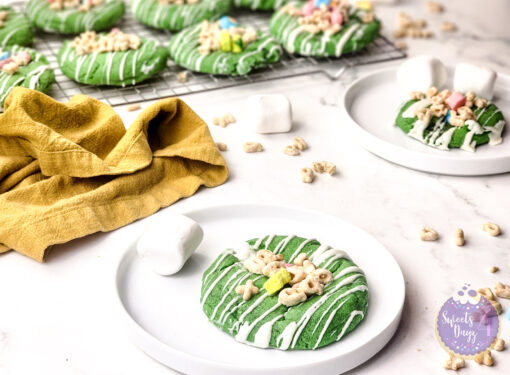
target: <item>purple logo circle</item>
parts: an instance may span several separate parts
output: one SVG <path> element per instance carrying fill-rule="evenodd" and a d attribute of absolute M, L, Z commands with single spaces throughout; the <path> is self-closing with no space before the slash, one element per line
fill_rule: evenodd
<path fill-rule="evenodd" d="M 439 340 L 445 349 L 451 353 L 460 356 L 469 357 L 484 351 L 490 347 L 498 335 L 500 326 L 497 312 L 490 302 L 490 301 L 476 291 L 465 286 L 445 302 L 438 314 L 436 321 L 436 332 Z"/>

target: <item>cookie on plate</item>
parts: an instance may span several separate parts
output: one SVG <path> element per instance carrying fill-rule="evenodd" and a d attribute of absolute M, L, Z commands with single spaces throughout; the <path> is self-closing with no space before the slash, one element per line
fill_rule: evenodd
<path fill-rule="evenodd" d="M 231 0 L 133 0 L 132 7 L 133 14 L 137 20 L 146 25 L 163 30 L 177 31 L 205 20 L 218 19 L 220 16 L 229 12 L 231 5 Z"/>
<path fill-rule="evenodd" d="M 264 67 L 271 63 L 279 61 L 282 51 L 278 43 L 268 34 L 261 33 L 250 27 L 244 27 L 231 17 L 223 16 L 220 20 L 215 22 L 203 21 L 199 24 L 182 30 L 171 39 L 169 47 L 171 59 L 178 64 L 190 70 L 204 73 L 224 75 L 245 75 L 255 69 Z"/>
<path fill-rule="evenodd" d="M 84 33 L 72 40 L 66 40 L 58 53 L 57 59 L 62 72 L 67 76 L 77 82 L 90 85 L 99 85 L 120 86 L 133 85 L 143 81 L 155 75 L 165 68 L 169 52 L 155 40 L 140 38 L 134 35 L 127 34 L 115 28 L 109 33 L 97 33 L 92 31 Z"/>
<path fill-rule="evenodd" d="M 3 48 L 7 46 L 16 45 L 23 46 L 30 45 L 33 41 L 34 36 L 32 27 L 29 20 L 22 14 L 15 11 L 13 8 L 5 6 L 0 6 L 0 48 Z"/>
<path fill-rule="evenodd" d="M 349 0 L 310 0 L 306 2 L 301 1 L 289 3 L 273 15 L 270 21 L 270 32 L 283 46 L 288 52 L 307 56 L 328 57 L 338 57 L 344 54 L 357 51 L 372 43 L 379 36 L 380 22 L 374 18 L 373 13 L 362 9 L 351 7 Z"/>
<path fill-rule="evenodd" d="M 32 49 L 15 45 L 2 48 L 0 48 L 0 108 L 2 108 L 5 100 L 10 91 L 16 86 L 24 87 L 44 92 L 48 92 L 52 84 L 55 80 L 55 75 L 48 62 L 41 54 Z"/>
<path fill-rule="evenodd" d="M 234 0 L 233 3 L 237 8 L 245 8 L 253 10 L 272 10 L 279 9 L 284 5 L 290 0 Z"/>
<path fill-rule="evenodd" d="M 26 9 L 28 17 L 36 27 L 45 31 L 63 34 L 76 34 L 88 31 L 96 31 L 108 29 L 117 23 L 123 16 L 125 9 L 125 3 L 121 0 L 29 0 Z"/>
<path fill-rule="evenodd" d="M 203 274 L 201 294 L 202 309 L 211 322 L 240 342 L 263 348 L 276 348 L 284 350 L 316 349 L 340 340 L 357 327 L 365 317 L 368 305 L 368 286 L 363 271 L 342 251 L 320 244 L 317 240 L 291 236 L 278 236 L 273 235 L 247 241 L 253 248 L 247 251 L 225 250 Z"/>
<path fill-rule="evenodd" d="M 431 87 L 424 93 L 418 91 L 411 94 L 411 98 L 405 102 L 399 111 L 395 123 L 409 136 L 429 146 L 444 150 L 452 148 L 459 148 L 463 150 L 474 152 L 476 147 L 483 144 L 497 145 L 502 142 L 502 134 L 505 124 L 504 116 L 496 105 L 470 91 L 464 94 L 459 92 L 452 92 L 446 89 L 439 92 L 435 87 Z"/>

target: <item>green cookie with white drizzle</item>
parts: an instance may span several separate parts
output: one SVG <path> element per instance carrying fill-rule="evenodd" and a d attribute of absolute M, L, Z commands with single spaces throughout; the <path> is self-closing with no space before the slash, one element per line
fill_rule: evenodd
<path fill-rule="evenodd" d="M 16 12 L 13 8 L 5 6 L 0 6 L 0 47 L 2 48 L 7 46 L 16 45 L 25 46 L 31 44 L 33 41 L 34 36 L 32 27 L 29 20 L 23 14 Z"/>
<path fill-rule="evenodd" d="M 429 146 L 443 150 L 448 150 L 452 148 L 459 148 L 466 151 L 474 152 L 476 147 L 483 144 L 497 145 L 502 142 L 502 134 L 505 124 L 504 116 L 496 105 L 483 98 L 477 97 L 474 92 L 468 92 L 464 95 L 459 92 L 452 92 L 446 89 L 440 92 L 435 87 L 431 87 L 425 93 L 419 92 L 411 92 L 411 99 L 405 102 L 399 111 L 395 123 L 409 136 Z"/>
<path fill-rule="evenodd" d="M 357 327 L 365 317 L 368 305 L 368 285 L 362 270 L 342 251 L 320 244 L 317 240 L 291 236 L 281 236 L 271 235 L 248 241 L 250 249 L 224 250 L 204 273 L 202 279 L 201 299 L 202 309 L 211 322 L 240 342 L 263 348 L 275 348 L 283 350 L 316 349 L 340 340 Z"/>
<path fill-rule="evenodd" d="M 273 15 L 270 21 L 270 32 L 282 45 L 288 52 L 306 56 L 327 57 L 338 57 L 344 54 L 357 51 L 372 43 L 379 36 L 380 22 L 374 18 L 373 13 L 362 9 L 352 8 L 348 0 L 310 0 L 306 2 L 293 2 L 286 5 Z"/>
<path fill-rule="evenodd" d="M 155 75 L 166 67 L 168 52 L 158 41 L 151 39 L 141 39 L 134 35 L 124 33 L 115 28 L 109 34 L 103 33 L 87 32 L 82 34 L 71 41 L 65 41 L 58 53 L 57 59 L 62 72 L 67 76 L 77 82 L 89 85 L 100 85 L 119 86 L 134 85 Z"/>
<path fill-rule="evenodd" d="M 14 87 L 19 86 L 47 93 L 55 80 L 55 75 L 48 62 L 41 54 L 32 49 L 15 45 L 3 48 L 0 48 L 0 108 L 2 108 L 5 100 L 9 93 Z"/>
<path fill-rule="evenodd" d="M 218 19 L 221 15 L 229 12 L 231 7 L 231 0 L 133 0 L 132 5 L 132 11 L 136 19 L 142 23 L 149 26 L 160 29 L 174 31 L 179 31 L 189 26 L 194 25 L 204 20 Z"/>
<path fill-rule="evenodd" d="M 280 8 L 288 2 L 288 0 L 234 0 L 235 7 L 240 8 L 245 8 L 253 10 L 274 10 Z"/>
<path fill-rule="evenodd" d="M 26 9 L 27 16 L 32 22 L 36 28 L 49 32 L 64 34 L 76 34 L 88 31 L 98 31 L 108 29 L 117 23 L 122 17 L 125 11 L 125 3 L 121 0 L 29 0 Z"/>
<path fill-rule="evenodd" d="M 261 33 L 250 27 L 245 28 L 239 25 L 235 19 L 224 15 L 216 22 L 203 21 L 199 24 L 181 31 L 172 38 L 169 46 L 170 56 L 177 64 L 197 72 L 222 75 L 245 75 L 256 69 L 265 67 L 270 64 L 279 61 L 282 53 L 281 47 L 270 35 Z"/>

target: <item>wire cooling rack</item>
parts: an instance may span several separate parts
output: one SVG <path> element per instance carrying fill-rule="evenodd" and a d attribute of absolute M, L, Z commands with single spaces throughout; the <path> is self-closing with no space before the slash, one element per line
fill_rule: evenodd
<path fill-rule="evenodd" d="M 321 58 L 303 57 L 284 53 L 280 62 L 272 64 L 266 68 L 254 72 L 248 75 L 231 77 L 207 74 L 188 72 L 186 82 L 179 82 L 177 74 L 185 70 L 170 61 L 165 69 L 157 75 L 148 80 L 134 86 L 124 87 L 94 86 L 83 85 L 73 81 L 63 74 L 57 63 L 57 53 L 66 36 L 57 35 L 37 31 L 33 47 L 47 58 L 55 72 L 56 82 L 48 94 L 57 100 L 68 101 L 73 95 L 84 94 L 103 101 L 113 106 L 127 104 L 173 96 L 179 96 L 247 84 L 316 73 L 325 73 L 331 80 L 336 78 L 327 73 L 326 68 L 341 68 L 387 61 L 393 60 L 405 57 L 405 53 L 383 36 L 379 37 L 374 43 L 362 51 L 337 58 Z M 119 26 L 124 32 L 130 33 L 143 37 L 155 39 L 166 45 L 169 41 L 171 33 L 147 27 L 135 20 L 128 9 Z M 263 31 L 268 31 L 268 21 L 271 13 L 243 11 L 239 10 L 232 14 L 243 24 L 252 26 Z M 23 10 L 25 2 L 14 2 L 14 7 Z"/>

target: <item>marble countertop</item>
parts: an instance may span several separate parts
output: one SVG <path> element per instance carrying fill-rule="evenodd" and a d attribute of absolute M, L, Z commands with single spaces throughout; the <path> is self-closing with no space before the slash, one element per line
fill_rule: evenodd
<path fill-rule="evenodd" d="M 396 63 L 350 69 L 339 81 L 333 82 L 321 74 L 251 85 L 183 97 L 210 124 L 213 117 L 229 112 L 241 119 L 240 106 L 250 94 L 280 92 L 289 96 L 294 110 L 295 126 L 292 134 L 256 135 L 243 128 L 242 120 L 225 128 L 210 125 L 214 140 L 226 143 L 230 150 L 224 153 L 232 175 L 227 183 L 215 189 L 202 189 L 193 197 L 183 200 L 168 208 L 179 212 L 212 205 L 255 202 L 290 205 L 318 210 L 338 216 L 368 231 L 388 248 L 400 264 L 406 280 L 406 300 L 401 324 L 393 339 L 379 354 L 349 373 L 356 374 L 394 374 L 396 369 L 413 374 L 438 373 L 446 356 L 435 338 L 434 319 L 440 307 L 455 290 L 467 281 L 476 287 L 493 286 L 499 281 L 510 284 L 510 200 L 508 196 L 509 174 L 484 177 L 454 177 L 422 173 L 389 163 L 367 152 L 345 135 L 346 120 L 337 104 L 339 96 L 350 81 L 372 70 Z M 173 372 L 145 355 L 127 337 L 115 306 L 113 273 L 116 260 L 136 235 L 139 222 L 110 233 L 99 233 L 53 248 L 46 264 L 41 264 L 13 252 L 0 256 L 0 374 L 169 374 Z M 430 53 L 452 65 L 461 60 L 477 61 L 510 75 L 510 2 L 503 0 L 482 1 L 452 0 L 444 3 L 448 9 L 442 14 L 429 17 L 431 27 L 439 36 L 425 40 L 408 40 L 410 55 Z M 424 10 L 424 1 L 402 1 L 396 6 L 380 6 L 377 10 L 385 25 L 384 32 L 389 35 L 394 28 L 397 11 L 403 10 L 414 16 L 428 17 Z M 316 160 L 329 160 L 337 165 L 338 173 L 332 177 L 323 174 L 312 184 L 302 184 L 298 170 Z M 299 157 L 292 158 L 282 154 L 281 149 L 294 136 L 303 136 L 311 148 Z M 509 373 L 510 361 L 507 352 L 494 352 L 495 369 L 483 369 L 484 373 Z M 424 225 L 435 227 L 442 237 L 438 242 L 420 242 L 417 231 Z M 479 227 L 488 220 L 501 224 L 503 235 L 491 239 Z M 241 145 L 247 141 L 260 141 L 266 150 L 257 154 L 245 154 Z M 438 29 L 441 20 L 453 20 L 460 30 L 444 36 Z M 466 247 L 453 246 L 452 236 L 458 226 L 466 232 Z M 501 336 L 510 342 L 510 322 L 502 316 L 503 328 Z M 118 111 L 128 125 L 136 115 L 118 106 Z M 471 361 L 461 373 L 474 374 L 483 370 Z M 495 264 L 502 270 L 492 275 L 488 268 Z M 501 300 L 505 309 L 510 308 L 510 301 Z"/>

